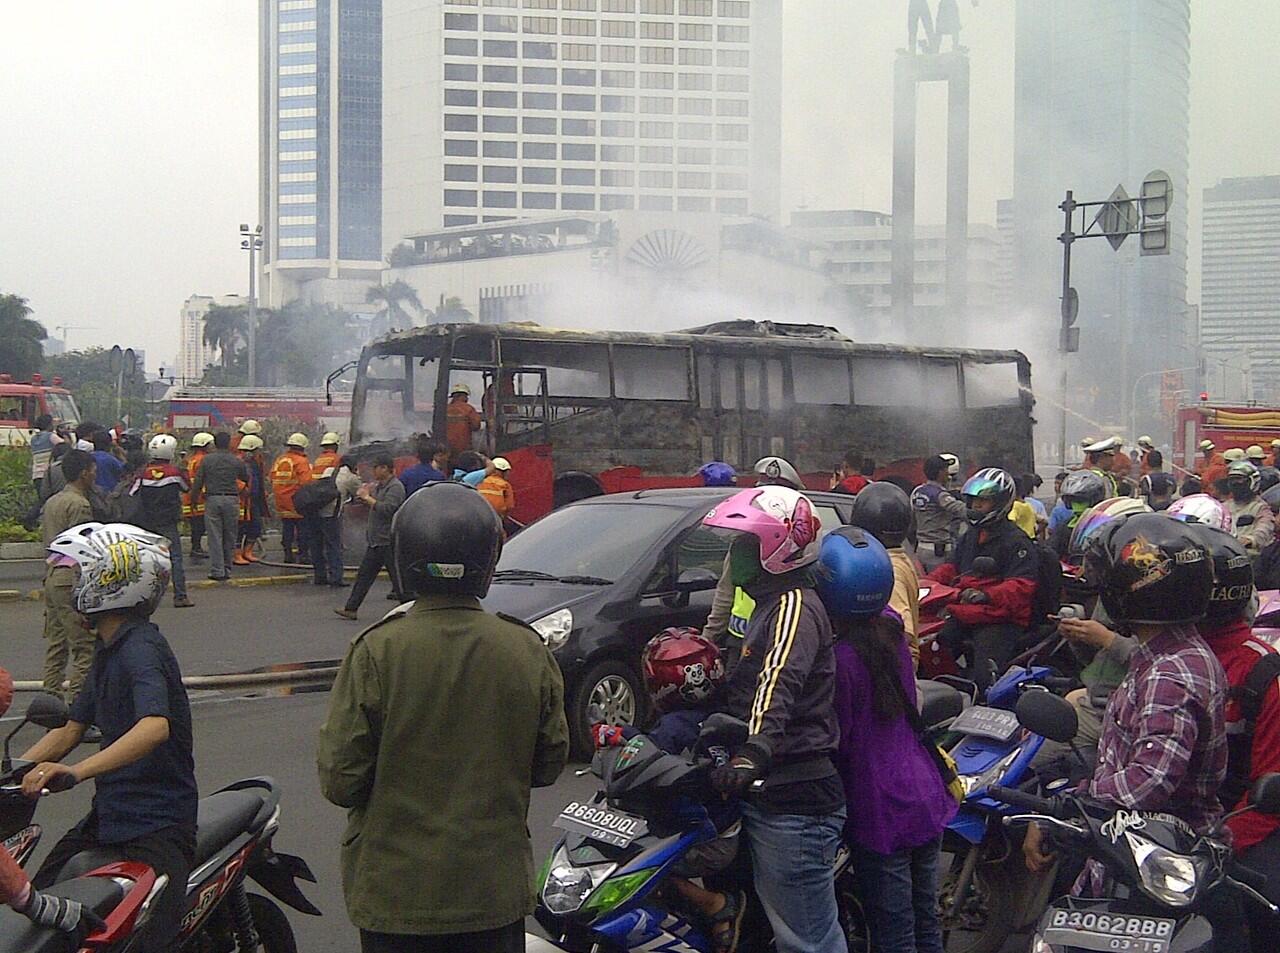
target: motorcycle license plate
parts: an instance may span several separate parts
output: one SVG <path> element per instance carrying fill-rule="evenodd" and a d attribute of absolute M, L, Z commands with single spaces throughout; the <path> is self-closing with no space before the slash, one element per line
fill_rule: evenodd
<path fill-rule="evenodd" d="M 594 803 L 571 802 L 562 811 L 554 823 L 554 827 L 617 847 L 628 847 L 634 840 L 648 833 L 647 825 L 644 819 Z"/>
<path fill-rule="evenodd" d="M 1071 947 L 1085 950 L 1124 953 L 1170 953 L 1175 920 L 1127 914 L 1063 909 L 1054 909 L 1043 935 L 1044 941 L 1050 945 Z"/>
<path fill-rule="evenodd" d="M 1012 712 L 983 706 L 971 706 L 963 711 L 951 725 L 950 731 L 987 738 L 1003 743 L 1008 741 L 1017 733 L 1019 726 L 1016 715 Z"/>

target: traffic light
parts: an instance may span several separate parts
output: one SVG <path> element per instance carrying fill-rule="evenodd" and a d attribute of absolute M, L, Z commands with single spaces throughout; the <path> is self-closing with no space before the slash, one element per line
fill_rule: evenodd
<path fill-rule="evenodd" d="M 1140 255 L 1168 255 L 1170 251 L 1170 238 L 1168 214 L 1173 195 L 1172 184 L 1168 174 L 1156 169 L 1148 175 L 1142 184 L 1139 203 L 1141 207 Z"/>

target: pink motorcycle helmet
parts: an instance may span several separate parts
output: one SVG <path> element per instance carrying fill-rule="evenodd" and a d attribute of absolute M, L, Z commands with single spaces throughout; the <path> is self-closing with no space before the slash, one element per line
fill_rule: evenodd
<path fill-rule="evenodd" d="M 1176 501 L 1165 511 L 1167 515 L 1181 521 L 1203 523 L 1228 533 L 1233 533 L 1233 519 L 1226 506 L 1208 494 L 1201 493 L 1184 497 Z"/>
<path fill-rule="evenodd" d="M 707 514 L 702 523 L 709 527 L 735 531 L 755 536 L 759 541 L 761 566 L 768 573 L 778 575 L 810 565 L 818 560 L 820 524 L 808 499 L 796 490 L 781 486 L 762 486 L 743 490 L 719 504 Z"/>

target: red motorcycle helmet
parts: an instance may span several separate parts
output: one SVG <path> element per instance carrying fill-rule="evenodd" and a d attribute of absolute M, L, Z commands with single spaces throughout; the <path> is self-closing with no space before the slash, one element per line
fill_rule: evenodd
<path fill-rule="evenodd" d="M 654 705 L 662 713 L 693 707 L 706 701 L 723 683 L 725 672 L 720 650 L 716 644 L 692 627 L 672 627 L 663 630 L 648 642 L 642 654 L 642 668 L 647 690 Z"/>

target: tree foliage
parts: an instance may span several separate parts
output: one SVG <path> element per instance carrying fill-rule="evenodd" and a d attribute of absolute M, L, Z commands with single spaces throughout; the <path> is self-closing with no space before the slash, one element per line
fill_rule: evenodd
<path fill-rule="evenodd" d="M 406 309 L 406 305 L 412 308 L 415 313 L 422 314 L 424 309 L 416 291 L 405 281 L 398 279 L 388 284 L 376 284 L 367 289 L 366 300 L 370 303 L 382 303 L 381 314 L 390 330 L 400 330 L 415 326 L 413 318 Z"/>
<path fill-rule="evenodd" d="M 258 384 L 264 386 L 314 387 L 322 385 L 330 370 L 357 355 L 364 336 L 362 321 L 337 307 L 298 301 L 279 309 L 258 308 L 255 341 Z M 207 369 L 201 383 L 206 386 L 246 386 L 248 381 L 247 364 L 247 307 L 221 309 L 242 314 L 220 316 L 217 331 L 221 363 Z M 206 340 L 209 344 L 209 328 L 206 324 Z"/>
<path fill-rule="evenodd" d="M 44 356 L 43 343 L 48 337 L 45 327 L 30 317 L 33 312 L 26 298 L 10 293 L 0 293 L 0 372 L 11 374 L 17 380 L 29 380 L 32 373 L 40 371 Z"/>
<path fill-rule="evenodd" d="M 83 418 L 107 425 L 116 422 L 116 395 L 117 375 L 111 365 L 111 350 L 104 348 L 97 347 L 46 357 L 43 371 L 48 378 L 59 377 L 75 399 Z M 126 417 L 135 427 L 144 425 L 148 416 L 148 396 L 145 376 L 139 368 L 134 374 L 125 373 L 121 380 L 121 416 Z"/>

